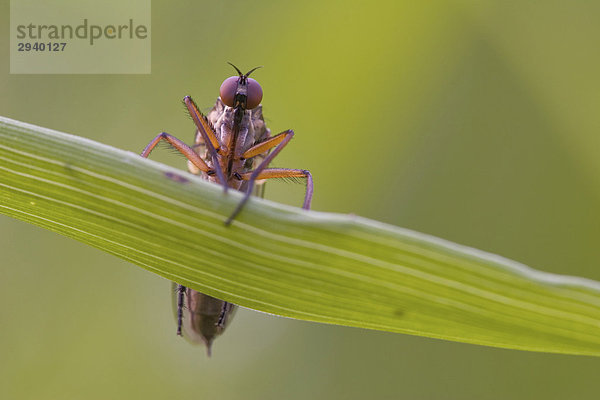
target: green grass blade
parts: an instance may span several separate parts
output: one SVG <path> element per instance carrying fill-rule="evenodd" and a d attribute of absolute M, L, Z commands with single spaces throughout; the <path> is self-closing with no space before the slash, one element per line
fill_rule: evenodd
<path fill-rule="evenodd" d="M 223 194 L 221 188 L 182 171 L 89 140 L 0 117 L 0 209 L 3 214 L 38 225 L 106 251 L 174 281 L 211 295 L 257 310 L 305 320 L 397 332 L 514 349 L 590 355 L 600 355 L 600 283 L 584 279 L 543 273 L 503 258 L 418 233 L 353 216 L 305 211 L 253 198 L 231 227 L 225 227 L 223 222 L 241 198 L 239 193 Z"/>

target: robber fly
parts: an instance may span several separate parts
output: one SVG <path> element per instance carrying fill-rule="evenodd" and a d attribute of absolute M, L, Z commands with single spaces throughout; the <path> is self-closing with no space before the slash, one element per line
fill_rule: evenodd
<path fill-rule="evenodd" d="M 188 168 L 192 173 L 201 175 L 207 180 L 221 184 L 225 192 L 230 188 L 244 192 L 244 197 L 224 223 L 228 226 L 240 212 L 252 194 L 258 194 L 262 192 L 264 180 L 274 178 L 306 178 L 306 191 L 303 208 L 309 209 L 312 197 L 313 187 L 312 177 L 309 171 L 300 169 L 267 168 L 272 160 L 293 137 L 294 132 L 290 129 L 271 137 L 262 115 L 262 89 L 258 82 L 248 76 L 259 67 L 243 74 L 237 67 L 230 63 L 239 74 L 225 79 L 220 88 L 220 94 L 213 109 L 204 117 L 190 96 L 184 97 L 183 101 L 196 126 L 195 143 L 192 147 L 166 132 L 159 133 L 146 147 L 140 155 L 147 158 L 156 145 L 163 139 L 188 159 Z M 204 343 L 210 356 L 212 341 L 223 332 L 230 321 L 236 308 L 234 304 L 201 293 L 181 285 L 176 285 L 177 327 L 177 334 L 186 337 L 193 342 Z"/>

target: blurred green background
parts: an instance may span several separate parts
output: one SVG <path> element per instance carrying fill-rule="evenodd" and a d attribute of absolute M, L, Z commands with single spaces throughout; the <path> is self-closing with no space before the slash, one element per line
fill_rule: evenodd
<path fill-rule="evenodd" d="M 396 2 L 328 1 L 281 2 L 189 1 L 152 1 L 152 75 L 10 75 L 7 57 L 0 65 L 0 115 L 91 138 L 123 149 L 139 152 L 154 135 L 164 130 L 191 142 L 195 130 L 180 101 L 188 93 L 205 109 L 212 107 L 222 80 L 234 73 L 227 60 L 245 70 L 264 64 L 253 76 L 263 85 L 265 117 L 273 133 L 292 127 L 297 135 L 276 161 L 275 166 L 310 169 L 315 177 L 314 210 L 356 214 L 428 233 L 508 257 L 542 270 L 600 280 L 600 157 L 600 23 L 600 1 L 462 1 Z M 598 399 L 600 359 L 504 350 L 394 334 L 289 320 L 241 309 L 227 332 L 216 341 L 212 358 L 176 336 L 168 282 L 144 270 L 79 243 L 22 222 L 1 217 L 0 316 L 0 399 L 163 399 L 167 398 L 228 399 L 363 399 Z M 266 198 L 301 206 L 303 185 L 270 182 Z M 152 158 L 185 168 L 184 159 L 159 150 Z M 7 0 L 0 2 L 1 25 L 9 26 Z M 8 28 L 0 39 L 0 50 L 8 55 Z"/>

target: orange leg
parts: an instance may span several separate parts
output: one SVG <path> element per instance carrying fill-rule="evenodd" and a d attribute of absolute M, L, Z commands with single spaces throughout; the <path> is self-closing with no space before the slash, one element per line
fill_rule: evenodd
<path fill-rule="evenodd" d="M 219 180 L 223 184 L 225 193 L 227 190 L 227 180 L 226 180 L 222 169 L 218 161 L 218 154 L 224 155 L 228 149 L 224 149 L 219 142 L 217 137 L 213 129 L 190 96 L 185 96 L 183 100 L 198 130 L 204 139 L 208 152 L 212 158 L 215 171 Z"/>
<path fill-rule="evenodd" d="M 271 138 L 264 142 L 253 147 L 243 154 L 251 154 L 258 149 L 260 145 L 267 143 L 267 147 L 259 148 L 263 152 L 275 146 L 276 146 L 274 150 L 266 156 L 260 164 L 254 170 L 249 172 L 247 178 L 243 179 L 248 181 L 247 189 L 244 197 L 230 216 L 225 222 L 226 225 L 229 225 L 241 210 L 248 200 L 252 193 L 256 179 L 266 168 L 269 164 L 289 142 L 293 137 L 294 133 L 292 130 L 288 130 Z M 312 177 L 308 171 L 300 170 L 287 170 L 290 171 L 304 171 L 305 174 L 301 176 L 308 178 L 307 185 L 307 191 L 305 201 L 305 205 L 308 209 L 312 195 Z M 260 152 L 254 155 L 262 154 Z"/>
<path fill-rule="evenodd" d="M 312 176 L 308 170 L 279 168 L 266 168 L 254 179 L 259 180 L 277 178 L 307 178 L 306 187 L 306 192 L 303 207 L 305 209 L 310 209 L 313 192 L 313 180 Z M 239 174 L 242 180 L 250 180 L 253 171 L 250 172 Z"/>
<path fill-rule="evenodd" d="M 262 142 L 253 146 L 249 149 L 244 152 L 241 156 L 242 159 L 248 159 L 254 157 L 263 153 L 271 149 L 279 144 L 289 136 L 293 136 L 293 131 L 289 130 L 273 136 Z"/>
<path fill-rule="evenodd" d="M 212 170 L 198 154 L 194 152 L 192 148 L 179 139 L 165 132 L 162 132 L 153 139 L 144 149 L 141 154 L 142 157 L 147 158 L 158 143 L 162 140 L 166 141 L 180 152 L 200 170 L 206 173 L 210 173 Z"/>

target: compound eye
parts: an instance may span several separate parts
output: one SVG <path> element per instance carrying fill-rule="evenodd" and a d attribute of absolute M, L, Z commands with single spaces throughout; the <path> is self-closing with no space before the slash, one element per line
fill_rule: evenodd
<path fill-rule="evenodd" d="M 237 76 L 233 76 L 224 80 L 220 88 L 220 97 L 224 104 L 232 108 L 234 104 L 235 93 L 236 94 L 239 77 Z"/>
<path fill-rule="evenodd" d="M 262 100 L 263 94 L 262 88 L 258 82 L 252 78 L 248 78 L 247 99 L 246 109 L 254 109 L 259 105 Z"/>

